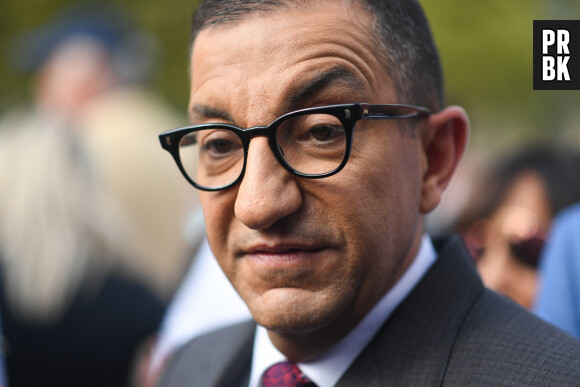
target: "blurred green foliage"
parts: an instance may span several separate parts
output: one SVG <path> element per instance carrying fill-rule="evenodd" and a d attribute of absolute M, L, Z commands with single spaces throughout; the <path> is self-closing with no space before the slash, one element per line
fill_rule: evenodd
<path fill-rule="evenodd" d="M 440 50 L 445 72 L 448 98 L 448 103 L 463 105 L 471 116 L 473 130 L 472 145 L 490 149 L 524 141 L 558 138 L 579 140 L 577 127 L 580 120 L 580 91 L 532 91 L 532 25 L 534 19 L 580 19 L 580 0 L 488 0 L 484 2 L 453 0 L 422 0 Z M 191 0 L 117 0 L 108 2 L 122 6 L 135 16 L 140 25 L 158 37 L 161 53 L 157 71 L 150 84 L 158 90 L 178 109 L 185 111 L 188 95 L 188 36 L 191 13 L 198 2 Z M 47 21 L 65 4 L 70 4 L 71 0 L 1 0 L 0 5 L 0 45 L 2 49 L 0 65 L 0 113 L 30 98 L 31 82 L 29 75 L 16 72 L 9 65 L 10 46 L 16 36 Z"/>
<path fill-rule="evenodd" d="M 422 0 L 423 5 L 430 20 L 440 50 L 446 76 L 448 102 L 460 104 L 468 110 L 472 121 L 472 137 L 478 146 L 490 148 L 520 144 L 527 141 L 552 141 L 561 136 L 561 141 L 568 141 L 570 137 L 576 141 L 580 140 L 578 134 L 580 91 L 534 91 L 532 83 L 532 62 L 533 20 L 580 19 L 580 0 L 488 0 L 484 2 L 445 0 Z"/>

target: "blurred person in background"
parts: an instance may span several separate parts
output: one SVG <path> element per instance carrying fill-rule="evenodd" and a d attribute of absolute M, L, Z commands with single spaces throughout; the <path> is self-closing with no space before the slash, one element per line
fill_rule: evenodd
<path fill-rule="evenodd" d="M 35 100 L 30 108 L 14 110 L 0 122 L 0 302 L 9 382 L 10 386 L 127 386 L 132 376 L 135 358 L 143 344 L 158 328 L 164 309 L 160 296 L 167 296 L 173 289 L 181 268 L 186 244 L 181 232 L 183 215 L 192 204 L 185 201 L 185 184 L 175 177 L 178 173 L 159 151 L 156 133 L 180 121 L 160 99 L 142 87 L 147 68 L 148 41 L 133 30 L 125 14 L 104 5 L 89 6 L 84 4 L 67 9 L 47 25 L 21 38 L 14 60 L 25 69 L 36 71 Z"/>
<path fill-rule="evenodd" d="M 538 284 L 538 268 L 541 252 L 547 237 L 553 217 L 562 209 L 580 199 L 580 154 L 577 150 L 547 145 L 542 145 L 525 148 L 502 160 L 479 181 L 475 182 L 471 199 L 467 201 L 466 209 L 458 219 L 455 228 L 462 233 L 469 248 L 476 261 L 478 270 L 486 286 L 509 297 L 526 308 L 531 308 L 536 296 Z"/>
<path fill-rule="evenodd" d="M 182 274 L 187 246 L 182 230 L 188 211 L 196 207 L 197 199 L 178 178 L 178 173 L 157 149 L 158 143 L 156 136 L 163 128 L 177 126 L 183 120 L 160 97 L 146 87 L 146 82 L 155 67 L 156 45 L 153 37 L 135 26 L 129 15 L 119 8 L 101 4 L 82 3 L 67 7 L 45 25 L 19 38 L 13 51 L 13 60 L 24 70 L 35 71 L 35 99 L 32 108 L 15 110 L 4 119 L 6 128 L 49 121 L 72 128 L 84 143 L 88 156 L 93 162 L 94 172 L 123 209 L 129 230 L 125 244 L 132 254 L 122 262 L 133 272 L 141 277 L 164 299 L 169 298 Z"/>
<path fill-rule="evenodd" d="M 547 244 L 543 252 L 540 270 L 540 288 L 535 309 L 536 314 L 552 324 L 580 339 L 580 202 L 560 213 L 554 221 Z"/>
<path fill-rule="evenodd" d="M 78 140 L 61 126 L 53 127 L 47 122 L 42 126 L 3 129 L 0 133 L 0 259 L 1 266 L 0 287 L 0 301 L 9 386 L 126 386 L 131 378 L 133 363 L 139 349 L 156 330 L 164 310 L 163 304 L 143 285 L 112 269 L 116 260 L 130 253 L 124 248 L 123 217 L 96 178 Z"/>

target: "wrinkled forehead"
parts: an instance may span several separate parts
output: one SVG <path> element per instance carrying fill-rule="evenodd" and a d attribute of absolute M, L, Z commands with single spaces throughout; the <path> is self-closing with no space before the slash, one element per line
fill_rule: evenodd
<path fill-rule="evenodd" d="M 286 29 L 296 29 L 296 24 L 301 24 L 303 34 L 296 43 L 303 41 L 308 42 L 310 32 L 334 25 L 341 26 L 333 31 L 327 31 L 340 35 L 347 34 L 349 29 L 358 29 L 363 30 L 367 40 L 372 40 L 376 47 L 376 55 L 383 55 L 382 50 L 377 46 L 382 45 L 375 32 L 375 18 L 356 0 L 297 0 L 267 1 L 263 0 L 253 1 L 224 1 L 214 9 L 205 11 L 203 21 L 194 22 L 192 34 L 193 38 L 191 47 L 194 51 L 200 33 L 213 32 L 235 27 L 241 24 L 249 24 L 250 21 L 264 19 L 274 16 L 279 20 Z M 263 35 L 271 35 L 273 31 L 265 31 L 254 24 L 254 28 L 245 30 L 244 39 L 251 40 Z M 280 41 L 284 39 L 284 28 L 278 28 L 276 38 Z M 315 14 L 316 18 L 307 18 Z M 331 8 L 335 12 L 330 12 Z"/>
<path fill-rule="evenodd" d="M 216 95 L 216 90 L 220 90 L 238 103 L 252 98 L 257 102 L 260 95 L 266 96 L 271 100 L 278 98 L 283 99 L 296 84 L 304 82 L 308 78 L 324 77 L 329 74 L 332 81 L 339 80 L 369 91 L 379 88 L 390 89 L 392 85 L 383 65 L 376 45 L 370 36 L 372 17 L 360 7 L 348 2 L 333 2 L 317 3 L 308 7 L 282 7 L 264 12 L 255 12 L 233 21 L 211 25 L 200 32 L 196 39 L 192 54 L 192 103 L 203 97 L 205 103 L 208 97 L 225 99 L 225 96 Z M 392 96 L 387 96 L 381 102 L 394 102 Z M 362 98 L 372 96 L 358 94 Z M 275 95 L 278 91 L 286 95 Z M 263 97 L 259 102 L 265 102 Z"/>

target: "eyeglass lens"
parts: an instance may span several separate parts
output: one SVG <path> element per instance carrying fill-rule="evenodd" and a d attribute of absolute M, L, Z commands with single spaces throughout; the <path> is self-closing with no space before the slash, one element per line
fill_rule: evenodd
<path fill-rule="evenodd" d="M 318 175 L 330 172 L 339 167 L 345 157 L 347 146 L 346 132 L 340 120 L 332 115 L 328 114 L 305 114 L 292 117 L 278 123 L 276 130 L 276 140 L 279 153 L 290 167 L 298 172 L 309 175 Z M 214 188 L 225 186 L 234 182 L 242 173 L 244 162 L 244 147 L 241 139 L 235 132 L 226 129 L 208 128 L 191 133 L 183 137 L 179 145 L 179 155 L 184 169 L 190 178 L 203 187 Z"/>

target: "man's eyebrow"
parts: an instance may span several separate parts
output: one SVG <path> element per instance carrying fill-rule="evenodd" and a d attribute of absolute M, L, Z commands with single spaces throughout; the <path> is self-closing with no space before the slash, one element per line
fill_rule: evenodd
<path fill-rule="evenodd" d="M 202 119 L 216 118 L 230 122 L 234 123 L 233 118 L 226 112 L 222 110 L 210 107 L 206 105 L 200 104 L 196 104 L 191 107 L 190 113 L 191 122 Z"/>
<path fill-rule="evenodd" d="M 334 83 L 340 83 L 348 85 L 358 91 L 363 90 L 363 85 L 355 75 L 347 69 L 341 66 L 337 66 L 322 72 L 293 91 L 291 93 L 288 98 L 289 102 L 289 111 L 296 110 L 305 99 L 312 96 L 328 85 Z M 235 123 L 234 119 L 225 111 L 202 104 L 194 104 L 190 111 L 190 118 L 192 122 L 204 120 L 211 118 L 221 119 L 231 123 Z"/>
<path fill-rule="evenodd" d="M 292 92 L 290 96 L 289 95 L 290 110 L 294 110 L 307 98 L 315 94 L 328 85 L 332 83 L 344 83 L 356 89 L 357 91 L 363 89 L 363 85 L 353 73 L 344 67 L 338 66 L 327 70 L 319 74 Z"/>

